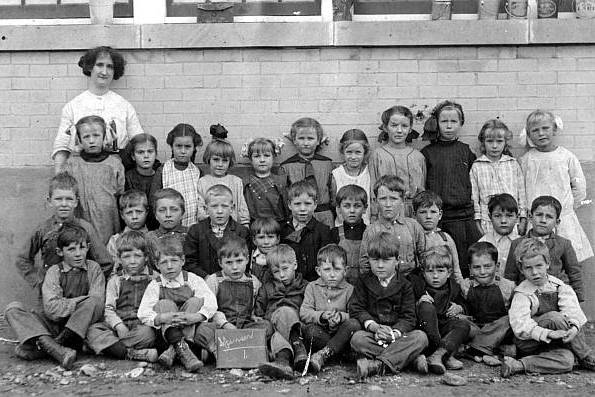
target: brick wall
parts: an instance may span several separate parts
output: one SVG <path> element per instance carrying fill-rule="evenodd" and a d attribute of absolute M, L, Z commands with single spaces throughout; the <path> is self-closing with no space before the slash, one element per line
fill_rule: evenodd
<path fill-rule="evenodd" d="M 164 135 L 178 122 L 192 123 L 204 137 L 210 123 L 223 123 L 230 131 L 230 138 L 238 150 L 248 136 L 281 136 L 298 117 L 309 116 L 319 119 L 332 140 L 325 153 L 338 160 L 336 143 L 345 129 L 361 127 L 371 138 L 376 136 L 380 112 L 396 103 L 433 106 L 440 99 L 453 98 L 464 105 L 467 122 L 464 128 L 464 140 L 475 145 L 477 130 L 486 119 L 499 116 L 518 134 L 528 113 L 538 107 L 552 109 L 565 119 L 565 131 L 558 141 L 586 161 L 595 160 L 592 126 L 595 121 L 595 45 L 549 46 L 465 47 L 401 47 L 367 48 L 355 47 L 299 49 L 147 50 L 131 50 L 124 53 L 128 63 L 125 76 L 114 84 L 114 90 L 129 100 L 135 107 L 145 130 L 159 138 L 161 158 L 168 157 Z M 40 166 L 50 164 L 49 155 L 63 104 L 86 88 L 86 79 L 76 65 L 81 52 L 0 52 L 0 167 Z"/>

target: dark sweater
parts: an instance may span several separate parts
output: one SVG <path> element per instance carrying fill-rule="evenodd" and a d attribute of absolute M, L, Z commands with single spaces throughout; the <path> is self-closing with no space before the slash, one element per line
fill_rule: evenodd
<path fill-rule="evenodd" d="M 413 289 L 416 303 L 426 292 L 434 299 L 434 304 L 438 317 L 442 318 L 446 317 L 446 313 L 451 303 L 455 303 L 461 306 L 466 310 L 466 303 L 462 293 L 461 289 L 454 279 L 448 278 L 446 283 L 437 289 L 427 284 L 424 277 L 423 270 L 420 268 L 414 270 L 409 277 Z"/>
<path fill-rule="evenodd" d="M 472 164 L 477 159 L 467 144 L 456 140 L 452 141 L 436 141 L 420 150 L 426 159 L 427 172 L 426 183 L 426 188 L 438 194 L 443 199 L 443 220 L 472 217 L 474 213 L 473 202 L 471 198 L 471 184 L 469 174 Z"/>
<path fill-rule="evenodd" d="M 285 285 L 280 281 L 271 278 L 263 284 L 259 290 L 256 300 L 254 311 L 255 315 L 270 320 L 274 311 L 281 307 L 289 307 L 294 309 L 298 312 L 303 301 L 305 289 L 308 283 L 302 277 L 301 273 L 296 273 L 294 278 L 289 285 Z"/>

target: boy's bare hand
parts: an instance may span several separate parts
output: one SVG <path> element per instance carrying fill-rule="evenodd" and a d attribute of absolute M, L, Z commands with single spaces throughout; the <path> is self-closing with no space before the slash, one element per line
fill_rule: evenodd
<path fill-rule="evenodd" d="M 423 302 L 430 303 L 428 304 L 432 304 L 434 303 L 434 299 L 428 294 L 430 293 L 425 292 L 420 298 L 418 301 L 418 304 L 420 304 Z"/>
<path fill-rule="evenodd" d="M 485 233 L 482 227 L 482 223 L 481 220 L 476 220 L 475 223 L 476 221 L 476 226 L 479 232 L 483 235 L 485 234 Z"/>
<path fill-rule="evenodd" d="M 464 311 L 462 306 L 455 303 L 451 303 L 446 313 L 447 317 L 454 317 L 458 315 L 463 313 Z"/>
<path fill-rule="evenodd" d="M 172 324 L 172 323 L 174 319 L 175 312 L 168 312 L 166 313 L 159 313 L 155 319 L 156 325 L 163 324 Z"/>
<path fill-rule="evenodd" d="M 568 331 L 564 330 L 551 330 L 548 334 L 548 338 L 554 340 L 562 339 L 566 337 Z"/>
<path fill-rule="evenodd" d="M 379 326 L 375 333 L 375 339 L 379 341 L 384 341 L 389 343 L 393 342 L 393 336 L 394 334 L 391 327 L 387 325 L 379 325 Z"/>
<path fill-rule="evenodd" d="M 224 329 L 237 329 L 237 327 L 233 324 L 229 322 L 225 323 L 222 327 Z"/>
<path fill-rule="evenodd" d="M 129 329 L 128 328 L 124 323 L 121 323 L 115 326 L 115 330 L 119 338 L 123 338 L 129 333 Z"/>
<path fill-rule="evenodd" d="M 566 335 L 562 340 L 563 343 L 568 343 L 574 339 L 574 338 L 578 333 L 578 329 L 575 327 L 571 327 L 570 329 L 566 331 Z"/>
<path fill-rule="evenodd" d="M 174 325 L 181 326 L 185 326 L 195 324 L 206 320 L 203 314 L 197 313 L 179 312 L 174 314 Z"/>
<path fill-rule="evenodd" d="M 320 317 L 322 319 L 320 320 L 325 320 L 327 321 L 333 316 L 334 312 L 332 311 L 323 311 Z"/>

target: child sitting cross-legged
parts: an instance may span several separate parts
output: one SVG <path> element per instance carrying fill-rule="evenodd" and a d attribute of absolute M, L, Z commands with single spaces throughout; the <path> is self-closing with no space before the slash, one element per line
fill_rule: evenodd
<path fill-rule="evenodd" d="M 307 285 L 300 311 L 300 317 L 303 323 L 303 337 L 307 346 L 311 346 L 311 350 L 316 352 L 311 356 L 310 367 L 313 373 L 318 373 L 329 359 L 349 349 L 349 342 L 354 332 L 362 329 L 359 321 L 350 318 L 347 309 L 347 304 L 353 292 L 353 286 L 346 281 L 346 270 L 347 256 L 345 250 L 336 244 L 328 244 L 318 252 L 318 263 L 316 270 L 320 277 Z"/>
<path fill-rule="evenodd" d="M 364 330 L 355 332 L 350 343 L 353 350 L 363 357 L 357 360 L 357 375 L 361 379 L 375 375 L 382 375 L 386 372 L 398 373 L 411 363 L 417 371 L 424 373 L 428 371 L 425 357 L 419 355 L 428 345 L 428 339 L 423 331 L 415 330 L 415 299 L 410 282 L 397 273 L 398 251 L 399 244 L 396 236 L 388 232 L 380 232 L 371 238 L 366 248 L 370 263 L 370 271 L 361 274 L 348 305 L 350 317 L 358 320 Z"/>
<path fill-rule="evenodd" d="M 278 245 L 280 241 L 281 226 L 274 218 L 266 217 L 264 218 L 256 218 L 250 225 L 250 233 L 252 238 L 252 242 L 255 247 L 252 253 L 250 263 L 250 271 L 259 281 L 264 282 L 272 276 L 266 260 L 267 254 L 272 248 Z"/>
<path fill-rule="evenodd" d="M 197 345 L 211 353 L 215 352 L 214 341 L 209 339 L 213 332 L 205 323 L 211 318 L 217 309 L 217 302 L 215 296 L 202 278 L 192 273 L 182 270 L 185 259 L 181 242 L 173 237 L 165 237 L 157 241 L 158 260 L 157 264 L 160 274 L 158 278 L 150 282 L 145 291 L 138 310 L 138 317 L 142 323 L 160 330 L 163 338 L 169 347 L 159 356 L 158 362 L 165 367 L 171 367 L 176 356 L 188 372 L 194 372 L 203 367 L 203 362 L 197 358 L 188 346 L 187 341 Z"/>
<path fill-rule="evenodd" d="M 255 306 L 255 315 L 271 322 L 274 329 L 274 333 L 271 338 L 270 343 L 271 350 L 274 356 L 274 361 L 261 364 L 259 368 L 260 372 L 273 378 L 290 379 L 294 378 L 293 370 L 302 371 L 306 365 L 307 353 L 301 337 L 301 325 L 298 313 L 304 297 L 304 292 L 307 284 L 300 273 L 296 272 L 298 266 L 295 252 L 289 245 L 281 244 L 270 250 L 267 256 L 267 262 L 273 277 L 265 282 L 259 291 Z"/>
<path fill-rule="evenodd" d="M 514 251 L 519 269 L 526 278 L 515 289 L 509 312 L 510 324 L 515 336 L 515 344 L 521 358 L 517 360 L 506 356 L 501 367 L 501 376 L 505 378 L 518 373 L 526 372 L 552 374 L 568 372 L 572 370 L 576 357 L 580 366 L 584 369 L 595 371 L 595 355 L 591 347 L 587 344 L 583 327 L 587 320 L 580 306 L 574 290 L 559 279 L 549 274 L 550 252 L 545 243 L 533 237 L 522 239 Z"/>
<path fill-rule="evenodd" d="M 150 247 L 143 233 L 137 230 L 132 230 L 124 233 L 119 237 L 117 245 L 118 259 L 122 266 L 118 273 L 111 277 L 107 284 L 104 317 L 104 321 L 91 326 L 87 334 L 87 343 L 96 354 L 103 354 L 120 359 L 127 359 L 153 362 L 157 361 L 158 355 L 155 347 L 155 330 L 149 326 L 141 324 L 137 316 L 137 311 L 146 288 L 151 281 L 158 276 L 147 264 L 151 253 Z"/>
<path fill-rule="evenodd" d="M 81 350 L 85 336 L 90 325 L 100 320 L 103 315 L 105 285 L 105 281 L 101 268 L 96 262 L 86 259 L 89 238 L 85 229 L 78 225 L 66 223 L 61 228 L 57 238 L 57 254 L 62 258 L 61 262 L 50 267 L 45 276 L 42 287 L 43 310 L 39 312 L 27 310 L 19 301 L 8 304 L 5 310 L 5 317 L 15 333 L 20 343 L 15 349 L 16 356 L 23 359 L 32 360 L 42 358 L 47 354 L 57 361 L 63 368 L 70 369 L 76 360 L 76 350 Z"/>
<path fill-rule="evenodd" d="M 248 263 L 249 251 L 245 240 L 236 236 L 230 236 L 219 249 L 218 253 L 221 270 L 207 277 L 206 282 L 217 298 L 218 311 L 214 314 L 212 321 L 218 328 L 231 329 L 262 328 L 267 329 L 269 339 L 272 334 L 272 328 L 269 332 L 269 323 L 255 318 L 253 314 L 255 301 L 262 284 L 255 276 L 246 274 L 246 268 Z"/>
<path fill-rule="evenodd" d="M 410 277 L 417 305 L 417 314 L 419 327 L 426 333 L 429 341 L 429 346 L 425 353 L 430 354 L 427 360 L 428 367 L 431 372 L 438 374 L 443 374 L 448 370 L 461 370 L 464 364 L 453 356 L 467 339 L 470 331 L 470 323 L 459 316 L 465 313 L 465 303 L 459 286 L 451 277 L 453 266 L 452 255 L 449 248 L 442 246 L 436 246 L 426 251 L 422 256 L 422 267 L 413 272 Z"/>
<path fill-rule="evenodd" d="M 515 283 L 500 276 L 497 248 L 489 242 L 481 241 L 470 246 L 469 250 L 470 266 L 470 278 L 463 281 L 462 291 L 467 303 L 468 314 L 473 318 L 474 325 L 472 327 L 473 338 L 467 344 L 469 348 L 467 352 L 489 365 L 499 365 L 500 361 L 494 356 L 499 353 L 514 356 L 514 350 L 510 350 L 512 337 L 508 315 L 508 311 Z"/>

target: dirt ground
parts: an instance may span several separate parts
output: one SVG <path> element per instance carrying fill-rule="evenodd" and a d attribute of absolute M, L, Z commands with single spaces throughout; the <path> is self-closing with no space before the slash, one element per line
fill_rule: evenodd
<path fill-rule="evenodd" d="M 51 361 L 27 362 L 18 359 L 13 355 L 14 343 L 2 342 L 0 346 L 0 395 L 5 396 L 148 396 L 155 395 L 188 396 L 192 395 L 215 396 L 329 396 L 375 396 L 384 395 L 415 396 L 425 395 L 442 396 L 482 396 L 595 396 L 595 372 L 576 370 L 568 374 L 544 376 L 534 375 L 522 375 L 503 380 L 499 375 L 499 367 L 489 367 L 466 359 L 464 370 L 451 372 L 467 379 L 467 385 L 455 387 L 443 384 L 444 377 L 432 375 L 422 376 L 407 372 L 397 375 L 371 378 L 362 383 L 356 382 L 354 365 L 343 366 L 332 365 L 317 376 L 308 376 L 292 381 L 273 381 L 259 375 L 256 370 L 218 370 L 209 365 L 199 374 L 190 374 L 177 367 L 171 371 L 163 370 L 157 365 L 128 361 L 120 361 L 87 355 L 81 356 L 71 371 L 65 371 Z M 80 369 L 85 365 L 92 365 L 97 373 L 88 377 Z M 595 328 L 590 324 L 588 335 L 591 345 L 595 347 Z"/>

